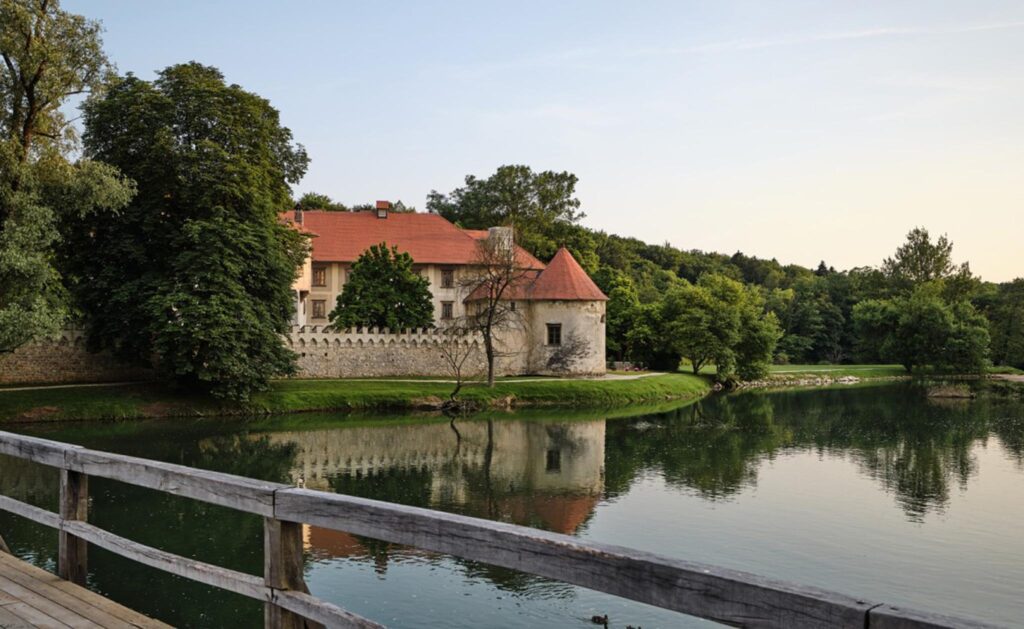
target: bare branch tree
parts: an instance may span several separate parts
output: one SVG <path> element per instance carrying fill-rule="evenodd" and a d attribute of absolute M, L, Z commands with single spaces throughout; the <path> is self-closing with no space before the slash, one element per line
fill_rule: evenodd
<path fill-rule="evenodd" d="M 468 296 L 466 300 L 468 328 L 482 334 L 487 365 L 487 385 L 493 388 L 495 380 L 495 364 L 497 358 L 516 353 L 506 348 L 501 349 L 502 333 L 522 326 L 521 314 L 516 307 L 516 301 L 522 299 L 529 284 L 535 277 L 534 272 L 522 267 L 516 251 L 513 227 L 492 228 L 488 237 L 477 241 L 477 253 L 470 265 L 470 271 L 460 281 Z"/>
<path fill-rule="evenodd" d="M 480 370 L 476 365 L 475 359 L 479 356 L 479 347 L 474 341 L 473 330 L 466 326 L 464 321 L 460 324 L 447 327 L 441 331 L 442 339 L 439 344 L 438 348 L 448 372 L 455 380 L 455 388 L 451 393 L 447 405 L 453 407 L 458 405 L 458 395 L 468 379 L 480 376 Z"/>

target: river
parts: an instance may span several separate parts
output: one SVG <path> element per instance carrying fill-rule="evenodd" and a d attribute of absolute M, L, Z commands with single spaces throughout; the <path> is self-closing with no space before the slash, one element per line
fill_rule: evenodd
<path fill-rule="evenodd" d="M 299 415 L 248 421 L 200 419 L 5 427 L 15 431 L 131 455 L 520 524 L 795 581 L 866 598 L 1014 626 L 1024 618 L 1024 402 L 998 399 L 934 400 L 912 382 L 862 387 L 721 395 L 653 414 L 534 411 L 457 420 L 425 417 Z M 706 622 L 532 576 L 312 527 L 305 527 L 306 577 L 313 594 L 392 627 L 592 627 L 590 616 L 609 614 L 612 627 L 712 627 Z M 91 522 L 141 543 L 253 574 L 262 572 L 262 521 L 256 517 L 103 479 L 92 479 Z M 95 548 L 90 549 L 90 587 L 122 603 L 176 625 L 202 627 L 261 626 L 263 612 L 256 602 L 159 573 Z M 0 456 L 0 492 L 53 510 L 57 505 L 56 471 Z M 56 533 L 10 515 L 0 513 L 0 532 L 16 554 L 50 570 L 56 563 Z"/>

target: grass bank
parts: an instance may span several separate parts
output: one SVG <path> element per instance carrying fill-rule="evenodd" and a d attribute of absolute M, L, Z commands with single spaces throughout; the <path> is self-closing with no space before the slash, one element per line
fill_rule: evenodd
<path fill-rule="evenodd" d="M 156 384 L 56 388 L 0 391 L 0 423 L 84 420 L 118 420 L 162 417 L 248 415 L 327 411 L 433 410 L 453 389 L 449 382 L 379 380 L 288 380 L 274 382 L 269 391 L 256 395 L 248 403 L 226 403 L 204 396 L 182 394 Z M 476 403 L 481 408 L 556 407 L 563 408 L 602 408 L 639 404 L 647 405 L 702 397 L 712 389 L 709 378 L 687 374 L 663 374 L 629 380 L 502 380 L 493 389 L 473 384 L 462 390 L 462 399 Z"/>

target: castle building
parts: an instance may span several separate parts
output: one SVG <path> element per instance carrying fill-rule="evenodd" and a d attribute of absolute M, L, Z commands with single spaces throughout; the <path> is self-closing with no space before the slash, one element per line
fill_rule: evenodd
<path fill-rule="evenodd" d="M 293 287 L 296 301 L 296 326 L 325 326 L 352 269 L 352 264 L 371 246 L 384 243 L 412 256 L 415 270 L 428 279 L 433 302 L 435 327 L 444 328 L 465 316 L 480 296 L 474 294 L 473 278 L 478 276 L 481 263 L 481 241 L 487 239 L 513 249 L 518 270 L 515 285 L 507 294 L 508 308 L 516 312 L 517 324 L 500 336 L 507 357 L 503 362 L 502 373 L 572 373 L 599 374 L 605 372 L 605 296 L 565 247 L 546 265 L 513 241 L 511 228 L 495 227 L 488 230 L 463 230 L 436 213 L 394 212 L 389 202 L 379 200 L 374 211 L 347 212 L 296 210 L 281 217 L 312 237 L 312 251 Z"/>

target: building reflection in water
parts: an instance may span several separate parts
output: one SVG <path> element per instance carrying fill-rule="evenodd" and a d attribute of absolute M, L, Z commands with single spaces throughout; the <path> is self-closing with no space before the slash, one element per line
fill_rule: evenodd
<path fill-rule="evenodd" d="M 567 534 L 575 534 L 591 516 L 604 490 L 605 420 L 558 423 L 527 421 L 459 420 L 453 423 L 361 427 L 268 434 L 272 443 L 291 443 L 297 448 L 290 481 L 308 488 L 376 498 L 531 526 Z M 378 556 L 378 549 L 368 547 L 366 540 L 341 532 L 307 526 L 304 532 L 307 548 L 317 555 L 335 557 Z"/>

